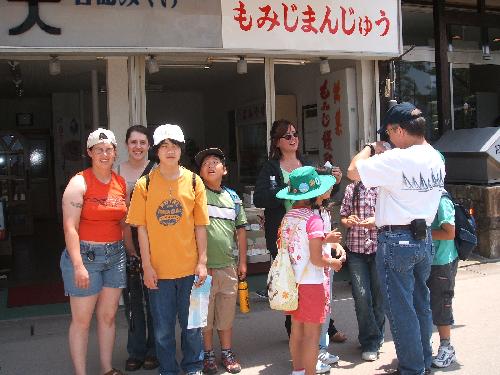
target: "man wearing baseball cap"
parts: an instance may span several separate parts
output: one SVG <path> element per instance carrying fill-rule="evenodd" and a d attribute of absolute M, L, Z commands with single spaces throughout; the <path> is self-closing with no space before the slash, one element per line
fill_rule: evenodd
<path fill-rule="evenodd" d="M 176 360 L 175 327 L 178 318 L 181 329 L 183 358 L 180 366 L 186 375 L 201 375 L 202 371 L 203 352 L 201 328 L 187 329 L 191 289 L 202 285 L 207 277 L 207 240 L 206 227 L 209 223 L 205 190 L 204 184 L 199 176 L 179 165 L 179 161 L 185 144 L 184 134 L 178 125 L 165 124 L 158 127 L 153 134 L 154 150 L 159 160 L 159 166 L 137 181 L 132 198 L 126 223 L 137 226 L 145 285 L 149 288 L 150 305 L 153 321 L 160 374 L 175 375 L 179 373 L 179 366 Z"/>
<path fill-rule="evenodd" d="M 430 226 L 436 213 L 443 188 L 445 172 L 444 163 L 439 154 L 425 139 L 426 122 L 420 110 L 410 103 L 405 102 L 395 105 L 388 110 L 380 132 L 386 132 L 395 148 L 387 151 L 382 141 L 366 145 L 353 159 L 348 169 L 348 177 L 353 181 L 361 180 L 366 187 L 380 187 L 375 212 L 375 219 L 378 230 L 378 241 L 376 263 L 385 304 L 385 311 L 389 321 L 399 363 L 398 369 L 393 373 L 404 375 L 420 375 L 429 373 L 432 360 L 431 336 L 432 332 L 432 322 L 429 292 L 426 282 L 429 276 L 433 257 L 433 253 Z"/>

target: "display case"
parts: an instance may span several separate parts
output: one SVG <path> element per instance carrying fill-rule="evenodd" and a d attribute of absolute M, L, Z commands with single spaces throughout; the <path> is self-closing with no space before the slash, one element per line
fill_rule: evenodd
<path fill-rule="evenodd" d="M 33 219 L 29 205 L 29 180 L 27 170 L 27 150 L 24 142 L 22 136 L 15 132 L 0 132 L 0 199 L 5 202 L 6 206 L 7 220 L 7 230 L 11 236 L 22 235 L 29 235 L 33 233 Z"/>

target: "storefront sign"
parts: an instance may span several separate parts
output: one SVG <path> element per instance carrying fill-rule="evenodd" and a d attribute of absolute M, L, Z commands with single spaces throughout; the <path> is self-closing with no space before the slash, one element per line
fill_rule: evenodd
<path fill-rule="evenodd" d="M 357 106 L 356 93 L 355 72 L 353 68 L 348 68 L 320 77 L 317 82 L 317 95 L 319 139 L 319 158 L 320 164 L 328 161 L 344 170 L 347 166 L 355 149 L 357 122 Z"/>
<path fill-rule="evenodd" d="M 340 0 L 335 2 L 327 0 L 221 0 L 223 44 L 224 48 L 242 48 L 272 50 L 363 52 L 383 54 L 399 54 L 400 44 L 399 0 L 379 0 L 375 1 L 359 0 Z"/>
<path fill-rule="evenodd" d="M 149 49 L 153 47 L 166 48 L 174 47 L 185 48 L 218 48 L 222 47 L 220 8 L 219 2 L 206 0 L 70 0 L 66 1 L 56 0 L 9 0 L 0 2 L 0 48 L 4 50 L 10 47 L 67 47 L 71 48 L 102 47 Z"/>
<path fill-rule="evenodd" d="M 26 18 L 23 23 L 16 27 L 9 29 L 9 35 L 18 35 L 24 33 L 32 28 L 36 24 L 44 31 L 49 34 L 56 35 L 62 34 L 60 28 L 51 26 L 47 24 L 40 18 L 39 11 L 39 3 L 48 2 L 57 3 L 61 0 L 8 0 L 9 2 L 16 1 L 22 1 L 27 3 L 28 13 Z"/>

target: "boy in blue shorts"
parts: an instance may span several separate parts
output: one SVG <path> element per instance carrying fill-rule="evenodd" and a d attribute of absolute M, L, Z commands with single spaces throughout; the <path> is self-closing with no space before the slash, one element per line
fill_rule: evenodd
<path fill-rule="evenodd" d="M 221 347 L 221 362 L 226 371 L 233 374 L 241 372 L 241 366 L 237 361 L 231 349 L 232 339 L 232 329 L 235 313 L 238 284 L 238 278 L 242 280 L 246 277 L 247 264 L 246 260 L 247 252 L 247 244 L 245 228 L 247 220 L 239 198 L 235 192 L 222 186 L 222 179 L 227 173 L 224 154 L 219 148 L 209 148 L 198 153 L 195 157 L 195 161 L 200 169 L 200 175 L 205 183 L 210 224 L 207 228 L 207 259 L 208 272 L 212 277 L 207 326 L 203 329 L 204 351 L 204 360 L 203 373 L 208 374 L 214 374 L 218 371 L 213 346 L 213 329 L 217 329 Z M 239 262 L 237 268 L 233 253 L 235 233 L 237 238 L 239 253 Z"/>
<path fill-rule="evenodd" d="M 440 338 L 440 344 L 437 355 L 432 362 L 433 367 L 443 368 L 447 367 L 456 360 L 455 350 L 450 342 L 451 330 L 451 326 L 454 322 L 452 307 L 452 300 L 454 296 L 455 277 L 456 277 L 458 261 L 458 253 L 454 243 L 455 231 L 455 212 L 454 205 L 447 195 L 443 195 L 440 200 L 438 210 L 435 218 L 431 226 L 432 232 L 433 244 L 435 252 L 430 274 L 427 284 L 430 290 L 430 297 L 433 322 L 437 327 Z"/>

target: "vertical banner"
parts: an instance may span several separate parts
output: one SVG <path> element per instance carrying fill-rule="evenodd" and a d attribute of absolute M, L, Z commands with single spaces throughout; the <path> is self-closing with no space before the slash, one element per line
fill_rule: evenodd
<path fill-rule="evenodd" d="M 352 68 L 347 68 L 318 78 L 317 83 L 317 100 L 319 128 L 319 160 L 322 164 L 329 160 L 334 165 L 341 168 L 344 174 L 356 149 L 357 128 L 358 127 L 355 70 Z"/>

